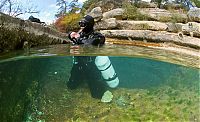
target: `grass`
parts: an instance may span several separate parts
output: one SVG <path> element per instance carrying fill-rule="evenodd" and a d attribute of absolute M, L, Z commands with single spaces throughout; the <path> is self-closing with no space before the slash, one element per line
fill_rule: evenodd
<path fill-rule="evenodd" d="M 133 6 L 135 5 L 127 2 L 124 2 L 122 6 L 122 9 L 123 7 L 125 11 L 122 17 L 123 19 L 132 20 L 151 20 L 151 18 L 147 15 L 141 14 L 137 9 L 137 7 Z"/>

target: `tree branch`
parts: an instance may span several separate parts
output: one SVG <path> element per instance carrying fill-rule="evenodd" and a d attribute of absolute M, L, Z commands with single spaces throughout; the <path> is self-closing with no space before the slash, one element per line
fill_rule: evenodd
<path fill-rule="evenodd" d="M 7 0 L 6 0 L 2 1 L 2 3 L 0 5 L 0 11 L 6 4 Z"/>

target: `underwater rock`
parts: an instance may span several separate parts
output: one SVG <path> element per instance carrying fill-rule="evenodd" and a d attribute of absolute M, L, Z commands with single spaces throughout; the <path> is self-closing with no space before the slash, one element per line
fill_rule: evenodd
<path fill-rule="evenodd" d="M 110 91 L 106 91 L 102 97 L 101 102 L 108 103 L 106 102 L 111 102 L 113 97 L 112 93 Z"/>
<path fill-rule="evenodd" d="M 115 102 L 118 107 L 123 108 L 128 106 L 129 105 L 134 106 L 133 100 L 132 102 L 131 99 L 131 95 L 128 93 L 121 95 L 117 98 L 116 98 Z"/>

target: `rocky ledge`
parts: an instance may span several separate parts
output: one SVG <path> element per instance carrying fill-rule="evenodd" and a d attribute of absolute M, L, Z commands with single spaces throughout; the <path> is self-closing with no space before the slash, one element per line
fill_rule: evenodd
<path fill-rule="evenodd" d="M 24 20 L 17 18 L 12 17 L 2 13 L 0 13 L 0 34 L 1 32 L 0 41 L 0 53 L 2 52 L 6 52 L 11 50 L 25 48 L 29 48 L 31 47 L 44 45 L 57 44 L 67 43 L 68 42 L 66 39 L 66 34 L 62 33 L 61 33 L 52 28 L 48 26 L 26 20 Z"/>
<path fill-rule="evenodd" d="M 130 20 L 124 17 L 125 9 L 121 8 L 114 9 L 103 13 L 100 7 L 95 7 L 92 11 L 87 13 L 95 17 L 96 22 L 95 29 L 98 30 L 107 37 L 110 38 L 114 38 L 115 41 L 109 41 L 113 39 L 108 39 L 107 42 L 117 44 L 129 44 L 134 45 L 138 42 L 142 42 L 142 46 L 146 46 L 150 45 L 151 47 L 159 45 L 159 48 L 168 49 L 172 51 L 193 54 L 200 58 L 199 50 L 200 48 L 200 8 L 191 9 L 188 12 L 180 10 L 170 10 L 160 9 L 156 7 L 152 8 L 138 8 L 137 11 L 142 15 L 148 17 L 148 20 Z M 130 43 L 122 43 L 121 40 L 128 40 Z M 119 40 L 119 43 L 115 40 Z M 139 44 L 135 46 L 140 46 Z"/>

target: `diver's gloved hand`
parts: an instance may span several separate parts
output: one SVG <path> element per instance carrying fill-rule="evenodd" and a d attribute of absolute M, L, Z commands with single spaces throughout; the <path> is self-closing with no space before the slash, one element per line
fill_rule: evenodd
<path fill-rule="evenodd" d="M 79 42 L 80 34 L 75 32 L 70 32 L 68 36 L 68 37 L 73 43 L 74 44 L 79 44 Z"/>
<path fill-rule="evenodd" d="M 80 34 L 75 32 L 71 32 L 70 35 L 71 38 L 79 38 L 80 36 Z"/>

